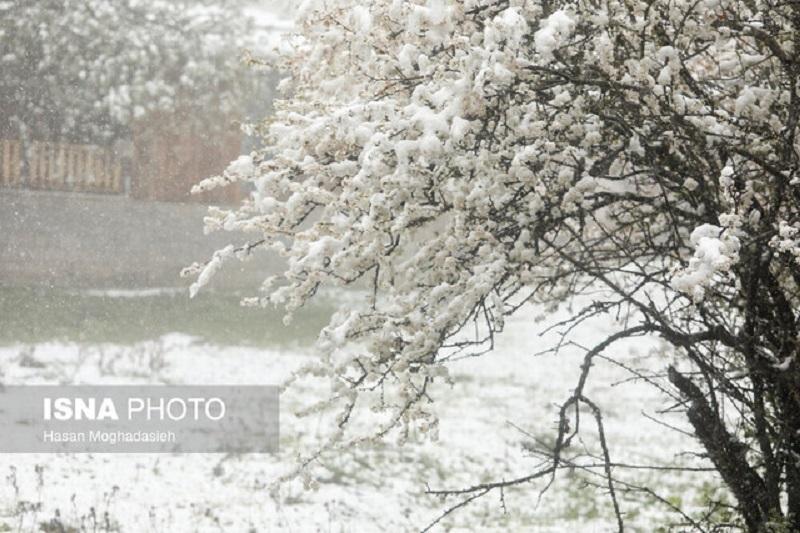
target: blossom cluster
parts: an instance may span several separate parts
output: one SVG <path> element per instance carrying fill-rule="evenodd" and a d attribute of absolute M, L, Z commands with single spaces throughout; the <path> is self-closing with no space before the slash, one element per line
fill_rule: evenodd
<path fill-rule="evenodd" d="M 223 179 L 207 180 L 200 188 L 237 180 L 253 182 L 255 194 L 236 210 L 214 210 L 207 227 L 256 235 L 248 247 L 221 251 L 226 258 L 262 249 L 285 257 L 286 272 L 267 280 L 254 304 L 285 306 L 289 316 L 325 287 L 355 285 L 365 290 L 362 305 L 344 308 L 320 334 L 321 360 L 308 372 L 330 378 L 342 425 L 358 411 L 384 413 L 379 436 L 398 426 L 404 436 L 430 426 L 431 415 L 421 401 L 431 384 L 446 378 L 449 359 L 489 349 L 506 316 L 528 301 L 556 304 L 597 280 L 621 293 L 625 286 L 665 291 L 668 306 L 721 305 L 737 287 L 735 272 L 755 235 L 776 234 L 775 248 L 797 254 L 797 194 L 797 141 L 787 141 L 788 111 L 797 91 L 784 66 L 792 50 L 789 13 L 760 0 L 549 2 L 538 0 L 329 1 L 303 4 L 295 32 L 266 58 L 285 73 L 275 115 L 255 128 L 263 134 L 265 149 L 231 165 Z M 222 257 L 217 254 L 206 270 L 216 270 Z M 777 190 L 796 203 L 776 202 Z"/>

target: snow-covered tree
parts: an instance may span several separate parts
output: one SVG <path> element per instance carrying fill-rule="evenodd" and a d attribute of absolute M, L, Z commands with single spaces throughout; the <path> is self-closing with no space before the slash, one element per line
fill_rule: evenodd
<path fill-rule="evenodd" d="M 76 142 L 107 143 L 129 134 L 132 122 L 154 111 L 180 111 L 186 116 L 204 120 L 214 111 L 214 117 L 229 115 L 239 104 L 244 81 L 240 50 L 253 31 L 248 19 L 229 5 L 234 0 L 4 0 L 0 7 L 0 136 L 44 140 L 70 140 Z"/>
<path fill-rule="evenodd" d="M 343 309 L 320 334 L 318 363 L 305 371 L 331 379 L 334 395 L 324 407 L 339 409 L 338 431 L 321 453 L 362 440 L 349 429 L 354 418 L 377 411 L 384 417 L 371 437 L 436 431 L 436 420 L 427 403 L 428 392 L 447 379 L 450 359 L 489 350 L 506 317 L 529 301 L 552 308 L 592 289 L 593 302 L 575 314 L 567 336 L 589 317 L 620 319 L 618 331 L 588 351 L 573 393 L 562 403 L 559 428 L 542 469 L 456 491 L 466 499 L 556 474 L 567 465 L 563 452 L 581 431 L 602 429 L 600 412 L 585 391 L 593 360 L 619 340 L 644 335 L 661 336 L 679 355 L 664 374 L 638 376 L 660 386 L 683 409 L 710 461 L 738 503 L 738 525 L 749 531 L 800 531 L 800 363 L 797 359 L 800 298 L 800 197 L 798 122 L 800 115 L 800 3 L 771 0 L 478 0 L 376 1 L 326 0 L 301 11 L 296 33 L 269 59 L 286 73 L 276 115 L 258 127 L 267 148 L 232 165 L 223 176 L 200 183 L 199 190 L 242 179 L 255 184 L 255 194 L 235 211 L 212 211 L 208 227 L 255 234 L 248 246 L 221 250 L 205 265 L 198 265 L 195 292 L 226 260 L 264 249 L 284 256 L 287 271 L 266 281 L 254 303 L 284 305 L 290 315 L 325 287 L 363 283 L 371 296 L 361 305 Z M 608 491 L 622 531 L 623 523 L 606 441 L 601 437 Z M 577 415 L 588 411 L 591 428 Z"/>

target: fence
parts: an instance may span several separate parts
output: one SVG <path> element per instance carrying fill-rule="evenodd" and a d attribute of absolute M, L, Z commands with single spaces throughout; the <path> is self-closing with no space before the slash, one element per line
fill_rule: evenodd
<path fill-rule="evenodd" d="M 122 167 L 119 160 L 109 151 L 98 146 L 35 141 L 31 142 L 24 148 L 19 140 L 0 140 L 0 187 L 108 193 L 124 193 L 124 186 L 122 178 Z"/>

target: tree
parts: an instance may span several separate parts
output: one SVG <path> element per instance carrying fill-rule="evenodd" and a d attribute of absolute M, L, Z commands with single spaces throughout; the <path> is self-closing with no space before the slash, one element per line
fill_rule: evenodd
<path fill-rule="evenodd" d="M 252 24 L 233 9 L 223 9 L 224 0 L 183 1 L 143 0 L 14 0 L 0 2 L 0 62 L 3 74 L 0 84 L 0 137 L 107 144 L 129 135 L 133 121 L 155 111 L 173 111 L 177 109 L 201 123 L 215 111 L 227 115 L 238 106 L 245 86 L 239 50 L 253 33 Z"/>
<path fill-rule="evenodd" d="M 377 1 L 368 4 L 331 0 L 302 14 L 293 42 L 279 53 L 276 64 L 287 72 L 276 115 L 260 126 L 266 148 L 251 159 L 240 159 L 221 177 L 203 182 L 199 190 L 238 180 L 253 181 L 257 191 L 236 211 L 213 211 L 209 227 L 255 233 L 248 246 L 222 249 L 201 269 L 195 292 L 225 260 L 265 249 L 286 257 L 286 272 L 267 281 L 255 303 L 284 305 L 290 315 L 324 287 L 365 283 L 372 297 L 362 307 L 338 313 L 320 335 L 321 359 L 307 371 L 331 378 L 336 392 L 329 405 L 339 409 L 339 429 L 330 446 L 349 445 L 348 422 L 376 405 L 385 416 L 375 435 L 431 429 L 436 421 L 424 402 L 428 390 L 446 377 L 449 359 L 489 351 L 506 317 L 527 302 L 554 305 L 600 287 L 604 293 L 574 315 L 568 333 L 594 315 L 622 316 L 628 325 L 587 351 L 573 394 L 561 404 L 559 428 L 543 469 L 451 492 L 465 498 L 447 511 L 484 494 L 554 475 L 568 465 L 564 452 L 584 428 L 579 413 L 588 412 L 600 433 L 608 491 L 622 531 L 623 527 L 600 411 L 585 392 L 593 360 L 622 338 L 658 335 L 682 354 L 680 363 L 669 367 L 666 378 L 640 375 L 676 398 L 710 461 L 737 502 L 738 526 L 748 531 L 800 530 L 800 372 L 797 359 L 800 298 L 800 185 L 797 128 L 800 111 L 800 4 L 775 0 L 627 0 L 552 2 L 543 0 Z M 355 342 L 365 350 L 340 350 Z"/>

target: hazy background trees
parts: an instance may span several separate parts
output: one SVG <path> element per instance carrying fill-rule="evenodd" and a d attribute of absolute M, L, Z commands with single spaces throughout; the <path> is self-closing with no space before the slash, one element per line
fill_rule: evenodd
<path fill-rule="evenodd" d="M 0 53 L 3 75 L 0 87 L 1 133 L 4 137 L 24 135 L 41 140 L 68 140 L 76 142 L 109 142 L 129 134 L 132 122 L 155 110 L 172 110 L 180 106 L 195 116 L 201 110 L 228 113 L 240 103 L 243 80 L 240 55 L 253 28 L 252 21 L 226 6 L 224 1 L 180 2 L 127 0 L 120 2 L 102 1 L 5 1 L 0 9 L 11 16 L 2 16 Z"/>

